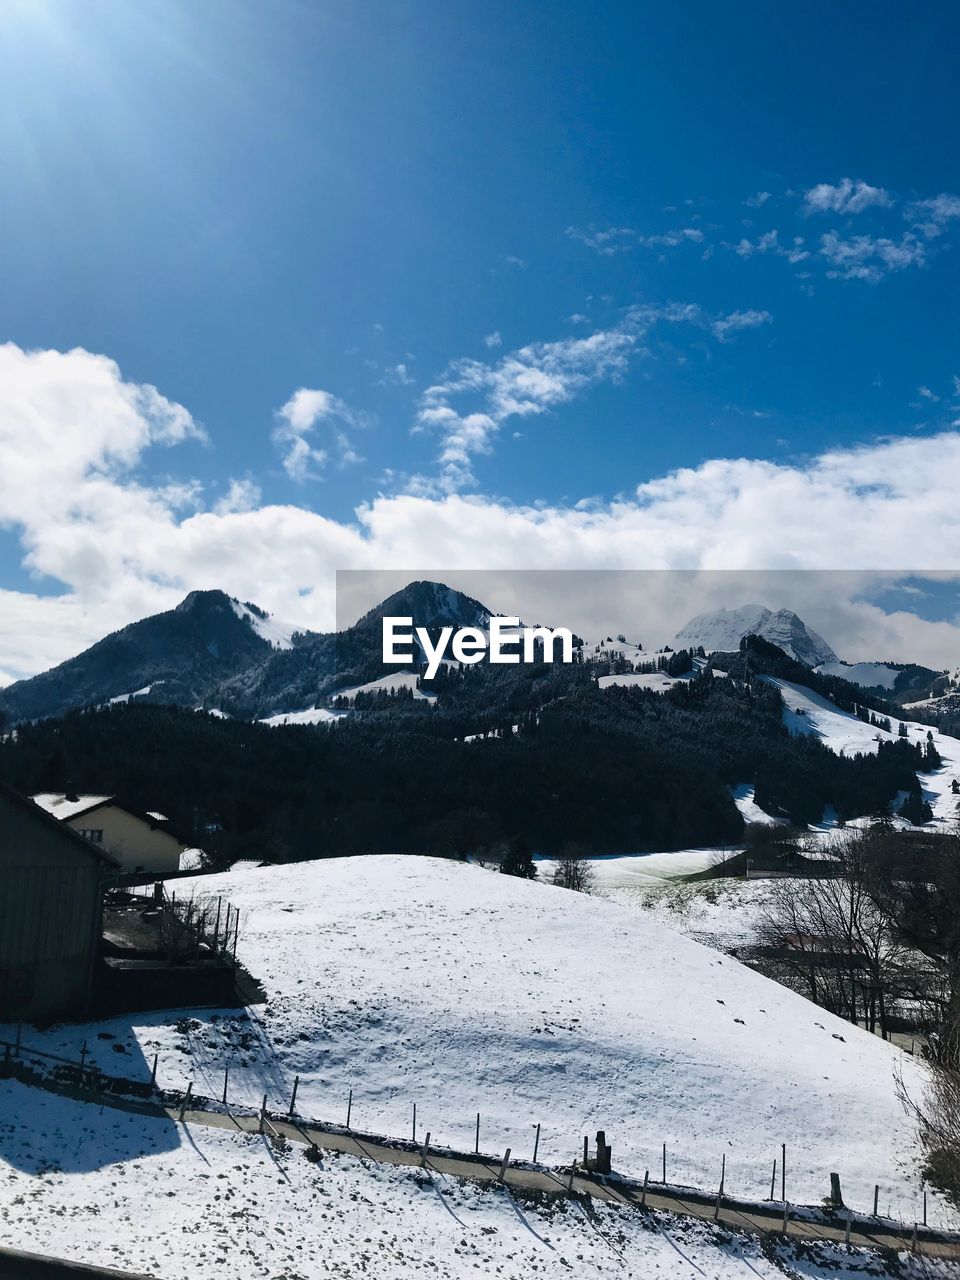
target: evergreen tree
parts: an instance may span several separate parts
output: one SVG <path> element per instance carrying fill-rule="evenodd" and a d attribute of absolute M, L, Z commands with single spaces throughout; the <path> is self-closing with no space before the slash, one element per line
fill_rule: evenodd
<path fill-rule="evenodd" d="M 520 878 L 535 879 L 537 874 L 536 868 L 526 840 L 523 836 L 517 836 L 512 840 L 500 866 L 501 873 L 515 876 Z"/>

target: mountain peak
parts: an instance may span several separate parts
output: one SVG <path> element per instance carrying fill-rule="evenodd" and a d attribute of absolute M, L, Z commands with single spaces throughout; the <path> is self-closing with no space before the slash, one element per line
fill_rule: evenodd
<path fill-rule="evenodd" d="M 470 626 L 486 629 L 492 612 L 479 601 L 445 584 L 429 580 L 415 580 L 390 596 L 360 619 L 358 626 L 378 622 L 382 617 L 397 616 L 413 616 L 415 625 L 430 628 L 448 625 L 461 627 Z"/>
<path fill-rule="evenodd" d="M 736 651 L 743 636 L 754 634 L 778 646 L 797 661 L 811 667 L 824 663 L 838 661 L 837 656 L 825 640 L 805 624 L 795 612 L 782 608 L 775 611 L 758 604 L 747 604 L 735 609 L 722 609 L 696 616 L 678 633 L 674 641 L 675 648 L 695 648 L 701 645 L 707 651 Z"/>

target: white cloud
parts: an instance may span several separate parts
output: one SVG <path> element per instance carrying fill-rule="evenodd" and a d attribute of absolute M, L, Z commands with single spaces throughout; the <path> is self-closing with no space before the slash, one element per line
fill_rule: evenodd
<path fill-rule="evenodd" d="M 710 331 L 720 342 L 727 341 L 732 333 L 771 322 L 772 316 L 766 311 L 739 311 L 715 318 L 694 305 L 670 304 L 663 307 L 640 306 L 629 309 L 620 324 L 585 337 L 533 343 L 503 356 L 493 364 L 465 358 L 452 363 L 438 382 L 423 391 L 414 431 L 439 433 L 442 441 L 439 457 L 440 479 L 417 477 L 414 484 L 419 492 L 454 492 L 473 483 L 472 458 L 489 453 L 502 426 L 509 418 L 539 416 L 567 402 L 598 381 L 617 379 L 626 373 L 630 360 L 653 325 L 659 322 L 689 324 Z M 473 402 L 467 411 L 457 406 L 465 399 Z"/>
<path fill-rule="evenodd" d="M 604 229 L 583 229 L 571 226 L 566 228 L 566 234 L 602 255 L 610 257 L 630 250 L 637 246 L 650 247 L 676 247 L 685 243 L 702 243 L 705 235 L 700 228 L 688 226 L 672 229 L 665 232 L 645 235 L 630 227 L 614 226 Z"/>
<path fill-rule="evenodd" d="M 86 353 L 25 352 L 0 347 L 0 520 L 19 537 L 27 567 L 60 583 L 61 596 L 0 590 L 0 670 L 18 676 L 52 665 L 135 617 L 173 606 L 192 588 L 216 587 L 258 603 L 303 627 L 332 628 L 334 573 L 337 568 L 680 568 L 722 570 L 765 568 L 880 569 L 894 576 L 922 569 L 955 573 L 960 559 L 960 433 L 947 432 L 830 451 L 800 466 L 745 458 L 715 459 L 653 479 L 612 503 L 518 506 L 477 496 L 379 496 L 342 522 L 297 505 L 257 506 L 251 489 L 235 509 L 193 510 L 176 506 L 171 486 L 150 487 L 140 477 L 153 449 L 198 434 L 186 410 L 123 380 L 113 361 Z M 572 393 L 568 377 L 590 379 L 634 352 L 637 345 L 607 346 L 602 336 L 590 355 L 547 344 L 549 358 L 482 375 L 487 398 L 495 391 L 507 403 L 526 394 L 533 406 Z M 956 627 L 921 622 L 909 615 L 880 623 L 862 611 L 849 623 L 849 645 L 834 631 L 828 636 L 845 656 L 926 660 L 960 646 Z M 703 328 L 716 323 L 693 307 L 675 312 Z M 290 416 L 302 424 L 309 417 L 301 401 Z M 817 626 L 814 600 L 809 621 Z"/>
<path fill-rule="evenodd" d="M 502 344 L 502 337 L 499 331 L 493 331 L 485 336 L 483 340 L 485 346 L 489 349 L 494 349 L 499 348 Z"/>
<path fill-rule="evenodd" d="M 773 318 L 770 312 L 763 310 L 744 310 L 731 313 L 717 318 L 710 323 L 709 327 L 714 336 L 721 342 L 729 341 L 731 334 L 742 330 L 759 327 L 772 322 Z"/>
<path fill-rule="evenodd" d="M 859 235 L 844 239 L 835 230 L 822 235 L 820 253 L 830 265 L 827 275 L 832 278 L 858 279 L 870 283 L 877 283 L 889 274 L 913 266 L 925 266 L 927 256 L 924 244 L 910 233 L 905 233 L 898 242 L 887 238 Z"/>
<path fill-rule="evenodd" d="M 725 245 L 742 258 L 748 259 L 755 255 L 762 255 L 772 253 L 785 258 L 792 264 L 800 263 L 810 257 L 809 251 L 804 248 L 804 238 L 799 236 L 793 237 L 791 245 L 780 244 L 778 229 L 771 229 L 758 237 L 755 242 L 743 237 L 736 245 Z"/>
<path fill-rule="evenodd" d="M 938 403 L 941 398 L 928 387 L 922 384 L 918 389 L 918 395 L 923 399 L 933 403 Z"/>
<path fill-rule="evenodd" d="M 931 239 L 943 234 L 949 223 L 960 217 L 960 197 L 946 193 L 942 193 L 935 197 L 914 202 L 908 206 L 905 215 L 926 238 Z"/>
<path fill-rule="evenodd" d="M 844 178 L 837 184 L 820 183 L 805 192 L 803 209 L 807 213 L 826 213 L 857 214 L 870 207 L 888 207 L 893 203 L 890 194 L 882 188 L 871 186 L 863 181 Z"/>
<path fill-rule="evenodd" d="M 338 464 L 342 466 L 362 460 L 352 447 L 344 426 L 352 428 L 364 426 L 365 418 L 329 392 L 319 389 L 299 388 L 276 413 L 278 423 L 271 437 L 281 456 L 284 469 L 295 482 L 302 483 L 319 477 L 328 459 L 329 447 L 318 447 L 311 442 L 315 427 L 321 424 L 334 425 L 331 437 Z"/>
<path fill-rule="evenodd" d="M 379 383 L 383 385 L 411 385 L 414 381 L 405 362 L 400 362 L 393 366 L 385 368 Z"/>
<path fill-rule="evenodd" d="M 763 206 L 771 197 L 772 193 L 765 191 L 759 191 L 744 201 L 745 205 L 752 208 L 758 208 Z"/>

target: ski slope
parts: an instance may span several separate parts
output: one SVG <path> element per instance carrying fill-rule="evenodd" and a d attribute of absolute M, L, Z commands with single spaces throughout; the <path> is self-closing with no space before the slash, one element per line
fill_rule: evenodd
<path fill-rule="evenodd" d="M 920 1186 L 914 1131 L 896 1096 L 893 1070 L 900 1064 L 912 1090 L 922 1089 L 921 1067 L 883 1042 L 823 1012 L 792 992 L 627 907 L 451 861 L 397 856 L 368 856 L 289 865 L 178 882 L 178 892 L 224 893 L 241 911 L 240 957 L 267 989 L 267 1004 L 246 1012 L 143 1015 L 92 1027 L 30 1032 L 30 1044 L 75 1054 L 82 1039 L 105 1070 L 148 1073 L 148 1060 L 159 1053 L 159 1083 L 219 1097 L 225 1065 L 230 1067 L 230 1097 L 258 1106 L 263 1093 L 280 1106 L 299 1074 L 298 1106 L 307 1115 L 342 1121 L 352 1088 L 354 1125 L 387 1134 L 410 1134 L 412 1105 L 436 1142 L 472 1149 L 476 1112 L 482 1112 L 482 1146 L 491 1151 L 532 1147 L 533 1126 L 542 1123 L 541 1159 L 569 1161 L 586 1135 L 605 1129 L 619 1171 L 637 1175 L 656 1166 L 665 1140 L 671 1180 L 712 1187 L 724 1154 L 730 1194 L 761 1198 L 768 1193 L 772 1159 L 787 1142 L 790 1199 L 817 1203 L 829 1192 L 829 1172 L 839 1171 L 849 1204 L 868 1207 L 877 1181 L 894 1210 L 912 1222 Z M 950 1215 L 931 1197 L 931 1221 Z"/>

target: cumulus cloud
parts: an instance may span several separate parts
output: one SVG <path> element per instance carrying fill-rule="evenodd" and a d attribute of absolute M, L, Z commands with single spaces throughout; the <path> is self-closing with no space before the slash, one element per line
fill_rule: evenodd
<path fill-rule="evenodd" d="M 880 569 L 895 577 L 921 568 L 954 573 L 960 560 L 960 433 L 884 441 L 823 454 L 802 465 L 739 458 L 711 460 L 652 479 L 614 502 L 523 507 L 474 495 L 383 495 L 358 508 L 351 520 L 334 520 L 300 505 L 259 505 L 253 488 L 235 488 L 232 502 L 208 510 L 178 505 L 170 485 L 147 485 L 142 476 L 154 450 L 187 443 L 200 433 L 186 409 L 123 379 L 115 363 L 85 352 L 28 352 L 0 347 L 0 444 L 6 465 L 0 472 L 0 520 L 20 538 L 26 566 L 60 584 L 61 595 L 0 590 L 0 670 L 17 677 L 51 665 L 136 617 L 174 606 L 189 589 L 217 587 L 265 606 L 299 627 L 332 628 L 336 569 L 634 568 L 741 569 Z M 611 372 L 637 348 L 599 339 L 591 353 L 550 349 L 546 362 L 517 359 L 519 385 L 506 368 L 492 375 L 504 404 L 571 395 L 568 377 L 592 378 L 600 367 Z M 863 649 L 842 646 L 835 631 L 828 636 L 847 657 L 895 657 L 931 661 L 959 639 L 955 626 L 922 622 L 908 613 L 883 622 L 859 612 Z M 708 317 L 687 308 L 687 321 L 708 327 Z M 310 416 L 302 400 L 290 415 L 302 424 Z M 808 621 L 818 625 L 813 600 Z"/>
<path fill-rule="evenodd" d="M 799 236 L 794 237 L 789 245 L 780 243 L 778 229 L 771 229 L 752 241 L 744 237 L 735 245 L 725 245 L 742 258 L 748 259 L 756 255 L 763 255 L 770 253 L 786 258 L 790 263 L 798 263 L 810 258 L 810 252 L 804 248 L 804 238 Z"/>
<path fill-rule="evenodd" d="M 485 346 L 489 349 L 494 349 L 499 348 L 502 344 L 502 337 L 499 331 L 494 331 L 485 335 L 483 341 Z"/>
<path fill-rule="evenodd" d="M 893 202 L 889 193 L 882 188 L 872 186 L 861 180 L 843 178 L 838 184 L 820 183 L 806 191 L 804 195 L 803 209 L 807 214 L 824 213 L 857 214 L 870 207 L 889 207 Z"/>
<path fill-rule="evenodd" d="M 717 339 L 721 342 L 729 341 L 732 334 L 745 329 L 749 329 L 772 323 L 773 317 L 767 310 L 744 310 L 731 313 L 714 319 L 710 324 L 710 330 Z"/>
<path fill-rule="evenodd" d="M 331 446 L 338 465 L 348 465 L 362 460 L 354 450 L 346 429 L 364 426 L 365 418 L 329 392 L 321 389 L 299 388 L 276 413 L 277 425 L 272 434 L 273 443 L 280 453 L 284 469 L 295 482 L 302 483 L 320 476 L 330 456 Z M 329 445 L 318 447 L 312 442 L 316 426 L 329 423 L 332 427 Z"/>

